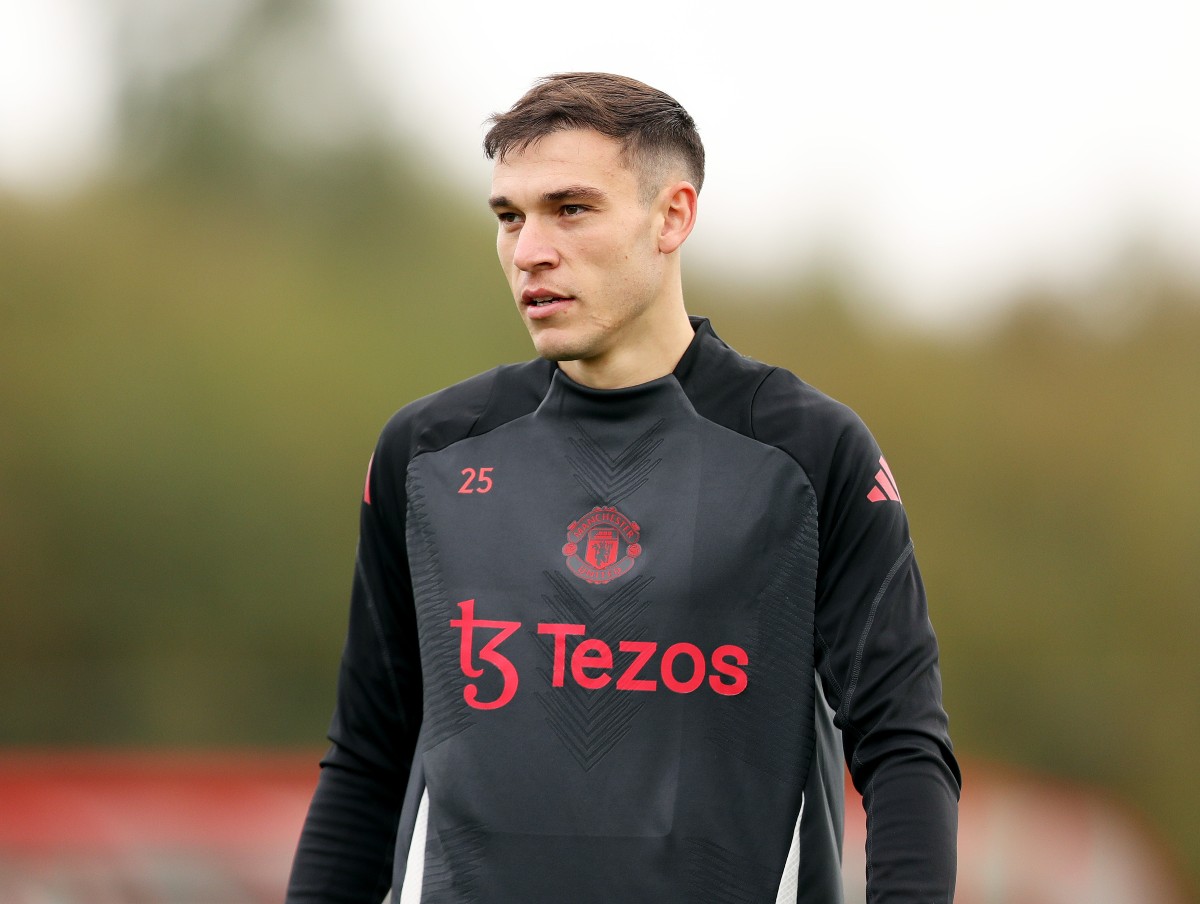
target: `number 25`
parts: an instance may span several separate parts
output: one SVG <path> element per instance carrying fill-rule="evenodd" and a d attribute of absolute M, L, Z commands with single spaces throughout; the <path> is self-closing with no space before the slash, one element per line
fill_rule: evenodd
<path fill-rule="evenodd" d="M 460 473 L 466 477 L 458 492 L 459 494 L 486 493 L 490 491 L 493 485 L 492 477 L 488 476 L 493 469 L 492 467 L 483 467 L 478 469 L 472 468 L 465 468 Z"/>

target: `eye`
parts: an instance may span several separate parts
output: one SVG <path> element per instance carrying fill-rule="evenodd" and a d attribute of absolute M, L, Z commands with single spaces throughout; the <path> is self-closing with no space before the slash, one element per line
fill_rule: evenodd
<path fill-rule="evenodd" d="M 502 226 L 510 226 L 519 225 L 521 220 L 519 214 L 509 211 L 501 211 L 496 214 L 498 220 Z"/>
<path fill-rule="evenodd" d="M 563 206 L 560 210 L 563 215 L 569 217 L 577 216 L 583 213 L 589 209 L 585 205 L 575 204 L 568 204 Z"/>

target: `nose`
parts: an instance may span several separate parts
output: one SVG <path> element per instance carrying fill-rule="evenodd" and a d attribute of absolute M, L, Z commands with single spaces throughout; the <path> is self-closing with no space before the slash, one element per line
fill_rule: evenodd
<path fill-rule="evenodd" d="M 559 257 L 549 232 L 535 217 L 528 217 L 522 225 L 517 237 L 513 260 L 514 265 L 520 270 L 528 272 L 552 268 L 557 265 Z"/>

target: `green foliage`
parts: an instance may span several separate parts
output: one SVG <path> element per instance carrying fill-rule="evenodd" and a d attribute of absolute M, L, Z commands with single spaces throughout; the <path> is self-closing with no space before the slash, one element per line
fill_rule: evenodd
<path fill-rule="evenodd" d="M 95 196 L 53 213 L 8 207 L 0 215 L 0 234 L 8 252 L 0 263 L 0 365 L 4 376 L 0 410 L 8 438 L 1 484 L 5 606 L 0 610 L 1 676 L 23 692 L 0 703 L 0 737 L 6 740 L 290 740 L 312 735 L 313 711 L 328 710 L 339 618 L 328 603 L 342 596 L 353 553 L 357 492 L 378 428 L 399 403 L 525 350 L 519 326 L 508 314 L 500 277 L 454 260 L 454 246 L 467 241 L 486 252 L 488 235 L 469 223 L 451 233 L 420 199 L 395 200 L 398 212 L 351 228 L 295 215 L 308 198 L 274 211 L 159 191 Z M 323 660 L 315 669 L 302 655 L 317 649 Z M 305 713 L 309 729 L 300 732 L 294 714 Z"/>

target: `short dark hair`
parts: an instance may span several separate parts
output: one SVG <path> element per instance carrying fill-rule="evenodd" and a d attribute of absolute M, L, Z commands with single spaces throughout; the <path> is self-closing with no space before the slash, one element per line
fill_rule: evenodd
<path fill-rule="evenodd" d="M 680 104 L 665 93 L 631 78 L 607 73 L 579 72 L 555 74 L 541 79 L 506 112 L 493 115 L 483 145 L 487 158 L 502 161 L 509 152 L 520 152 L 543 137 L 561 130 L 591 129 L 620 142 L 626 162 L 638 166 L 646 177 L 657 173 L 668 161 L 682 163 L 686 177 L 699 192 L 704 179 L 704 151 L 694 120 Z"/>

